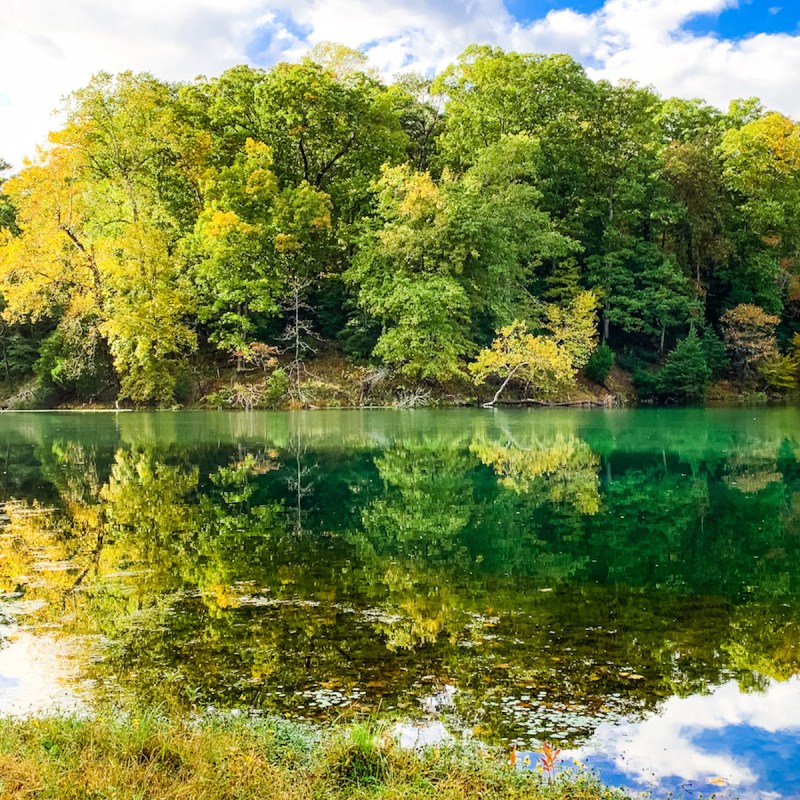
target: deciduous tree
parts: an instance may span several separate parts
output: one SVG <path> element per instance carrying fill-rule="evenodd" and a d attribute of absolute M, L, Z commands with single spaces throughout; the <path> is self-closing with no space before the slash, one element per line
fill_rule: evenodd
<path fill-rule="evenodd" d="M 775 330 L 780 321 L 777 316 L 767 314 L 760 307 L 749 304 L 741 304 L 725 312 L 721 319 L 723 337 L 734 368 L 740 379 L 752 378 L 761 362 L 769 358 L 774 357 L 777 353 Z"/>

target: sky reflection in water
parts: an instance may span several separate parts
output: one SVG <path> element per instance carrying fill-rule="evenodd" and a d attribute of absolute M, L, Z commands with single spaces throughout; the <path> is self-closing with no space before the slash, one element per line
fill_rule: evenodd
<path fill-rule="evenodd" d="M 24 630 L 11 619 L 0 616 L 0 714 L 15 716 L 49 713 L 59 710 L 69 713 L 83 713 L 87 707 L 80 688 L 88 689 L 84 678 L 85 656 L 69 639 Z M 0 608 L 10 612 L 13 606 L 6 600 Z M 24 613 L 25 609 L 16 603 L 14 609 L 18 613 Z"/>
<path fill-rule="evenodd" d="M 639 722 L 616 725 L 601 724 L 586 744 L 576 750 L 563 752 L 564 760 L 577 759 L 596 769 L 610 785 L 620 785 L 632 790 L 682 793 L 737 797 L 747 800 L 800 797 L 800 680 L 793 678 L 783 683 L 771 683 L 764 693 L 742 693 L 735 682 L 726 683 L 707 695 L 694 695 L 685 698 L 671 697 L 661 706 L 658 712 Z"/>

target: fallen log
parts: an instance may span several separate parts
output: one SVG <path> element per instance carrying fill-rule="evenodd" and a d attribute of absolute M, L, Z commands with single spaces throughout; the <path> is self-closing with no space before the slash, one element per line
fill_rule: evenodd
<path fill-rule="evenodd" d="M 608 408 L 613 404 L 613 400 L 610 396 L 602 401 L 592 400 L 558 401 L 549 401 L 530 398 L 525 398 L 518 400 L 499 400 L 493 403 L 484 404 L 484 407 L 492 407 L 498 405 L 527 406 L 532 405 L 546 407 L 589 407 Z"/>

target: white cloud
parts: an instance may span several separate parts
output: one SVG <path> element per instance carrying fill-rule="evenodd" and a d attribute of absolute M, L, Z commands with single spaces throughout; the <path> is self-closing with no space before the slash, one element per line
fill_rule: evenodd
<path fill-rule="evenodd" d="M 709 778 L 722 777 L 732 789 L 740 793 L 758 783 L 758 758 L 738 758 L 732 754 L 733 746 L 740 735 L 740 725 L 755 728 L 778 738 L 791 732 L 795 736 L 800 725 L 800 680 L 794 678 L 782 683 L 772 683 L 765 693 L 742 693 L 735 682 L 724 684 L 707 695 L 695 695 L 683 698 L 672 697 L 663 704 L 658 713 L 639 722 L 622 725 L 600 725 L 586 747 L 563 754 L 566 761 L 572 758 L 591 760 L 592 755 L 599 754 L 612 761 L 621 773 L 638 782 L 658 784 L 666 779 L 675 777 L 712 788 Z M 717 732 L 716 751 L 697 744 L 696 740 L 702 733 Z"/>
<path fill-rule="evenodd" d="M 63 96 L 85 84 L 94 73 L 103 70 L 114 72 L 123 70 L 150 71 L 164 78 L 189 80 L 200 73 L 215 74 L 245 59 L 245 50 L 255 30 L 273 25 L 274 15 L 261 0 L 138 0 L 133 12 L 127 4 L 111 4 L 98 0 L 4 0 L 0 23 L 0 93 L 7 101 L 0 104 L 0 155 L 19 164 L 23 155 L 30 155 L 54 125 L 51 115 Z"/>
<path fill-rule="evenodd" d="M 800 97 L 794 88 L 800 68 L 800 35 L 761 34 L 733 42 L 689 33 L 682 26 L 697 14 L 715 14 L 736 6 L 739 0 L 607 0 L 599 11 L 587 15 L 565 8 L 524 24 L 514 19 L 501 0 L 290 0 L 139 0 L 134 4 L 114 4 L 99 0 L 3 0 L 0 28 L 0 156 L 19 163 L 55 124 L 49 114 L 63 95 L 84 84 L 95 71 L 145 70 L 167 79 L 188 80 L 199 74 L 215 75 L 233 64 L 254 60 L 265 65 L 284 57 L 295 57 L 320 40 L 331 40 L 367 50 L 373 64 L 387 76 L 402 69 L 440 70 L 472 42 L 484 42 L 518 50 L 569 53 L 588 64 L 593 77 L 632 78 L 655 86 L 661 93 L 703 97 L 723 107 L 734 97 L 760 96 L 768 106 L 800 117 Z"/>

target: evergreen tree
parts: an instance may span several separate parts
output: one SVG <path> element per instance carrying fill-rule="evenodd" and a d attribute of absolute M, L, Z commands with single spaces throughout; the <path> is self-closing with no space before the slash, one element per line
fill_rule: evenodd
<path fill-rule="evenodd" d="M 704 401 L 711 371 L 706 361 L 703 343 L 693 329 L 689 335 L 680 341 L 668 355 L 664 366 L 658 376 L 657 386 L 659 395 L 666 400 L 683 403 L 700 403 Z"/>
<path fill-rule="evenodd" d="M 604 385 L 607 378 L 610 373 L 615 361 L 615 353 L 607 344 L 603 343 L 593 352 L 586 366 L 585 371 L 588 378 L 597 383 Z"/>

